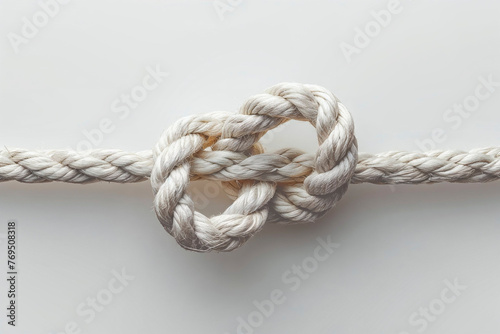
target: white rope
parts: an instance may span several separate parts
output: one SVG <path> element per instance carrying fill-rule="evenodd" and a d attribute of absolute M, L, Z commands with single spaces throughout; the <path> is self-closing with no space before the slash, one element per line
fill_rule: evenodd
<path fill-rule="evenodd" d="M 31 151 L 19 149 L 0 149 L 0 181 L 16 181 L 28 183 L 37 183 L 57 181 L 72 183 L 89 183 L 101 181 L 121 183 L 143 182 L 149 179 L 153 164 L 152 151 L 128 152 L 119 150 L 101 149 L 85 152 L 79 152 L 63 150 L 41 151 Z M 395 184 L 419 184 L 448 182 L 467 183 L 487 182 L 500 179 L 500 147 L 491 147 L 467 151 L 449 150 L 438 150 L 427 152 L 413 152 L 395 151 L 376 154 L 360 153 L 355 172 L 350 183 Z M 314 169 L 314 156 L 295 149 L 285 149 L 270 154 L 266 153 L 248 157 L 240 153 L 221 151 L 202 151 L 191 159 L 191 179 L 204 179 L 222 181 L 253 179 L 251 180 L 295 183 L 302 182 Z"/>
<path fill-rule="evenodd" d="M 57 181 L 79 183 L 102 181 L 125 183 L 150 179 L 155 197 L 154 206 L 157 216 L 164 227 L 184 248 L 197 251 L 230 251 L 240 246 L 261 228 L 266 221 L 285 223 L 313 222 L 337 203 L 346 191 L 349 183 L 410 184 L 445 182 L 486 182 L 500 179 L 500 148 L 487 148 L 468 151 L 392 152 L 377 154 L 358 154 L 353 121 L 345 106 L 330 92 L 320 86 L 284 83 L 270 88 L 266 93 L 249 98 L 237 114 L 218 112 L 185 117 L 166 130 L 153 150 L 136 153 L 102 149 L 85 152 L 63 150 L 43 151 L 31 151 L 19 149 L 0 149 L 0 181 L 13 180 L 30 183 Z M 310 122 L 316 129 L 319 145 L 318 150 L 314 156 L 295 149 L 285 149 L 266 154 L 258 141 L 267 131 L 292 119 Z M 236 200 L 222 215 L 209 218 L 194 210 L 194 204 L 187 192 L 189 180 L 206 179 L 221 181 L 226 193 Z"/>

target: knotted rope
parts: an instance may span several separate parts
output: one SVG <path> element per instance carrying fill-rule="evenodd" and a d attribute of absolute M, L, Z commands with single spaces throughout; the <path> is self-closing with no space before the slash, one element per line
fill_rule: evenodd
<path fill-rule="evenodd" d="M 153 150 L 136 153 L 102 149 L 84 152 L 64 150 L 42 151 L 31 151 L 19 149 L 0 149 L 0 181 L 16 180 L 29 183 L 59 181 L 77 183 L 101 181 L 125 183 L 150 179 L 155 196 L 154 209 L 160 222 L 182 247 L 196 251 L 230 251 L 240 246 L 261 229 L 266 221 L 285 223 L 313 222 L 336 204 L 347 190 L 349 183 L 404 184 L 447 182 L 486 182 L 500 179 L 500 148 L 488 148 L 469 151 L 391 152 L 376 154 L 358 154 L 353 121 L 345 106 L 329 91 L 319 86 L 285 83 L 271 87 L 263 94 L 256 95 L 248 99 L 237 113 L 216 112 L 182 118 L 165 131 Z M 273 153 L 265 153 L 258 140 L 267 132 L 289 120 L 307 121 L 316 128 L 319 147 L 314 156 L 296 149 L 283 149 Z M 235 202 L 220 215 L 209 218 L 195 210 L 193 202 L 188 193 L 189 182 L 196 179 L 220 180 L 225 191 Z"/>

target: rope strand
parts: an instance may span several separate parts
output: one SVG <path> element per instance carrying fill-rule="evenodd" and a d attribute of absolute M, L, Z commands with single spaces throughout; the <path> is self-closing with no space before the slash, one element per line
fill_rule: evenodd
<path fill-rule="evenodd" d="M 67 150 L 31 151 L 20 149 L 1 149 L 0 154 L 0 182 L 13 181 L 35 183 L 56 181 L 74 183 L 88 183 L 102 181 L 120 183 L 129 183 L 145 181 L 150 178 L 153 165 L 152 151 L 131 152 L 109 149 L 98 149 L 86 152 L 78 152 Z M 376 154 L 360 153 L 355 172 L 351 180 L 353 184 L 367 183 L 378 184 L 419 184 L 448 182 L 469 183 L 477 183 L 488 182 L 500 179 L 500 147 L 491 147 L 467 151 L 449 150 L 438 150 L 427 152 L 416 152 L 394 151 Z M 250 179 L 264 181 L 301 183 L 314 167 L 314 156 L 294 149 L 286 149 L 270 154 L 263 154 L 250 156 L 240 153 L 228 151 L 203 151 L 193 157 L 191 171 L 192 177 L 221 181 L 244 180 Z"/>

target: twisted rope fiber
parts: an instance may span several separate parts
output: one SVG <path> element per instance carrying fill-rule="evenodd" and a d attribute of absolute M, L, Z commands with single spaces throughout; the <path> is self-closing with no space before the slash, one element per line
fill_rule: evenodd
<path fill-rule="evenodd" d="M 391 152 L 375 154 L 358 153 L 353 120 L 344 105 L 329 91 L 319 86 L 285 83 L 270 87 L 266 92 L 249 98 L 240 109 L 239 113 L 215 112 L 182 118 L 165 131 L 153 151 L 131 152 L 102 149 L 84 152 L 64 150 L 34 151 L 19 149 L 0 149 L 0 181 L 13 180 L 30 183 L 57 181 L 76 183 L 103 181 L 123 183 L 150 180 L 155 195 L 154 208 L 159 221 L 183 248 L 196 251 L 230 251 L 240 246 L 261 229 L 266 221 L 285 223 L 311 222 L 316 220 L 337 203 L 346 191 L 349 183 L 408 184 L 447 182 L 486 182 L 500 179 L 500 148 L 477 149 L 466 152 L 453 150 L 424 152 Z M 273 153 L 265 153 L 258 141 L 265 133 L 291 119 L 310 122 L 316 129 L 319 145 L 318 151 L 313 155 L 294 149 L 283 149 Z M 219 181 L 227 193 L 235 202 L 221 215 L 209 218 L 196 211 L 187 191 L 190 180 L 207 179 Z"/>
<path fill-rule="evenodd" d="M 118 183 L 131 183 L 147 181 L 150 177 L 153 164 L 152 151 L 128 152 L 112 149 L 97 149 L 92 151 L 80 152 L 63 150 L 33 151 L 22 149 L 0 149 L 0 182 L 15 181 L 26 183 L 42 183 L 55 181 L 71 183 L 90 183 L 102 181 Z M 377 184 L 423 184 L 448 182 L 463 183 L 491 182 L 500 179 L 500 147 L 491 147 L 467 151 L 451 150 L 438 150 L 426 152 L 411 152 L 393 151 L 376 154 L 360 153 L 355 172 L 351 180 L 352 184 L 368 183 Z M 204 179 L 222 181 L 252 179 L 262 181 L 287 182 L 295 183 L 303 181 L 305 177 L 311 173 L 314 167 L 314 156 L 295 149 L 284 149 L 271 154 L 264 154 L 248 157 L 244 154 L 220 151 L 216 152 L 202 151 L 191 159 L 191 180 Z"/>

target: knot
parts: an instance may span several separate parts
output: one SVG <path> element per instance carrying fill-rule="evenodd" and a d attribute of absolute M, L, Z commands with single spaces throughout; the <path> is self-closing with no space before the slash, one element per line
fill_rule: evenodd
<path fill-rule="evenodd" d="M 283 83 L 272 87 L 264 93 L 249 98 L 240 109 L 239 113 L 215 112 L 182 118 L 164 132 L 153 151 L 154 164 L 151 175 L 151 184 L 155 195 L 154 208 L 160 222 L 182 247 L 199 252 L 214 251 L 230 251 L 240 246 L 261 229 L 266 221 L 285 223 L 313 222 L 336 204 L 346 191 L 356 167 L 358 155 L 353 121 L 346 107 L 329 91 L 319 86 L 290 83 Z M 316 128 L 319 147 L 314 156 L 295 149 L 282 149 L 273 153 L 265 153 L 259 141 L 264 133 L 290 120 L 308 121 Z M 196 179 L 220 180 L 225 191 L 235 201 L 220 215 L 209 218 L 195 210 L 194 203 L 188 193 L 189 181 Z"/>

